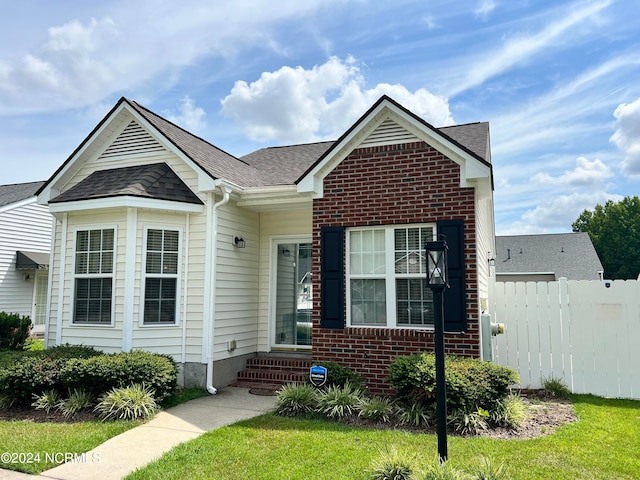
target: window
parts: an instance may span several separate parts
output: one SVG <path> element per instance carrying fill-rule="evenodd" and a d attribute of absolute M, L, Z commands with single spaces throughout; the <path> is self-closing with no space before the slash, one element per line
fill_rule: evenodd
<path fill-rule="evenodd" d="M 424 287 L 425 272 L 424 243 L 432 240 L 435 229 L 431 226 L 417 225 L 419 226 L 387 227 L 364 229 L 352 229 L 348 231 L 347 252 L 348 293 L 350 324 L 354 326 L 409 327 L 433 326 L 432 292 Z"/>
<path fill-rule="evenodd" d="M 94 229 L 76 231 L 75 266 L 75 298 L 73 322 L 77 324 L 111 324 L 112 318 L 114 255 L 114 229 Z"/>
<path fill-rule="evenodd" d="M 177 312 L 177 290 L 179 255 L 179 230 L 148 229 L 146 241 L 144 291 L 144 306 L 143 323 L 147 325 L 158 324 L 175 324 Z"/>

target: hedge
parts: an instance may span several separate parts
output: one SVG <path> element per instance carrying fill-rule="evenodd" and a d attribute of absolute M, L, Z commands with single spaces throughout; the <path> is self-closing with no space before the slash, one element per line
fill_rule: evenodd
<path fill-rule="evenodd" d="M 176 390 L 178 368 L 170 356 L 141 351 L 127 353 L 103 354 L 89 347 L 75 346 L 49 348 L 36 356 L 26 356 L 19 361 L 0 369 L 0 394 L 13 399 L 19 404 L 30 404 L 34 394 L 40 394 L 47 390 L 55 389 L 62 396 L 66 396 L 72 389 L 82 389 L 97 397 L 116 387 L 126 387 L 136 383 L 145 385 L 154 390 L 156 401 L 160 402 L 171 395 Z"/>
<path fill-rule="evenodd" d="M 515 370 L 489 362 L 467 357 L 447 356 L 445 360 L 445 379 L 448 410 L 460 409 L 467 412 L 476 411 L 481 408 L 492 412 L 499 401 L 505 398 L 509 393 L 510 386 L 519 382 L 519 377 Z M 400 399 L 409 403 L 419 403 L 427 405 L 435 403 L 436 391 L 435 356 L 428 353 L 420 353 L 404 356 L 400 356 L 393 360 L 389 369 L 389 381 Z"/>

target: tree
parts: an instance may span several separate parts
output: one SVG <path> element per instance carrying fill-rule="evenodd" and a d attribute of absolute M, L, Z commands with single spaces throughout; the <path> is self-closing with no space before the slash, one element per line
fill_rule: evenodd
<path fill-rule="evenodd" d="M 572 225 L 573 232 L 587 232 L 603 265 L 606 278 L 615 279 L 637 279 L 640 272 L 640 200 L 638 196 L 624 198 L 619 202 L 607 201 L 604 206 L 598 204 L 593 211 L 584 210 Z"/>

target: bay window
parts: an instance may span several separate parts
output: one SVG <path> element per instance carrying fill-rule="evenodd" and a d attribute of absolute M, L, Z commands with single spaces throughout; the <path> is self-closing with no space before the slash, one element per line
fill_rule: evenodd
<path fill-rule="evenodd" d="M 74 307 L 73 324 L 112 324 L 114 257 L 114 228 L 104 229 L 80 230 L 76 232 L 74 279 L 75 283 L 74 294 Z"/>
<path fill-rule="evenodd" d="M 153 229 L 146 229 L 144 280 L 143 325 L 171 324 L 177 323 L 178 291 L 179 251 L 179 230 Z"/>

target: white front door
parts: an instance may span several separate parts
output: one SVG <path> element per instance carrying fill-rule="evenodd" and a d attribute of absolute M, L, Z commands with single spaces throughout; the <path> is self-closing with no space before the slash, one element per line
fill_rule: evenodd
<path fill-rule="evenodd" d="M 274 281 L 272 292 L 271 326 L 272 348 L 279 349 L 311 349 L 312 313 L 312 299 L 313 287 L 311 271 L 312 267 L 312 247 L 310 243 L 287 240 L 274 241 L 274 248 L 272 255 L 274 272 L 272 277 Z"/>
<path fill-rule="evenodd" d="M 34 290 L 32 314 L 33 332 L 39 334 L 43 333 L 45 324 L 46 314 L 46 307 L 48 288 L 48 271 L 36 272 L 34 280 Z"/>

